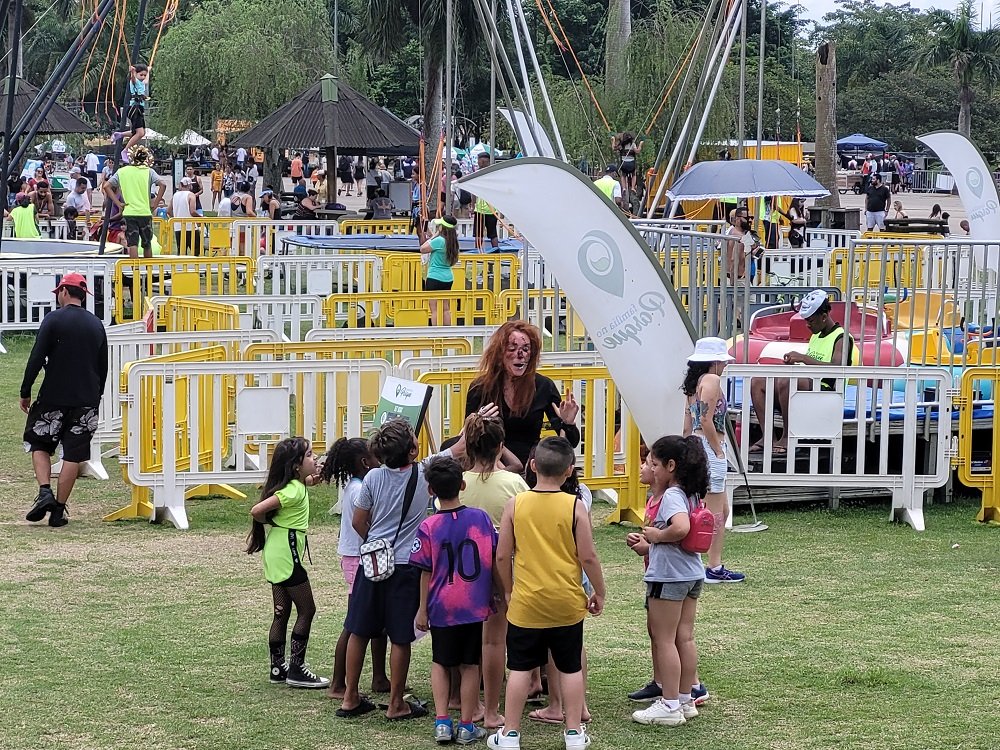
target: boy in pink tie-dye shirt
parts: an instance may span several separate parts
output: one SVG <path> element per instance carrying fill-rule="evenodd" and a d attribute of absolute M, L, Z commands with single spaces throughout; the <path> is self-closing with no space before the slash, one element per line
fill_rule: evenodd
<path fill-rule="evenodd" d="M 494 585 L 494 562 L 497 534 L 489 515 L 482 509 L 462 506 L 457 498 L 464 487 L 463 467 L 452 458 L 434 458 L 425 470 L 425 477 L 433 494 L 438 497 L 439 511 L 420 523 L 409 563 L 421 570 L 419 610 L 416 619 L 417 629 L 430 630 L 432 638 L 432 685 L 436 714 L 434 738 L 437 742 L 457 741 L 463 745 L 485 737 L 487 731 L 473 724 L 473 715 L 478 705 L 483 622 L 489 617 Z M 456 733 L 448 714 L 450 669 L 458 667 L 461 677 L 461 722 Z"/>

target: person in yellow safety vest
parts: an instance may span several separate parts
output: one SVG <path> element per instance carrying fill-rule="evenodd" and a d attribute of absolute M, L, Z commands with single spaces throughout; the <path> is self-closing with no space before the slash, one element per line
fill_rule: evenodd
<path fill-rule="evenodd" d="M 34 205 L 26 193 L 18 193 L 15 199 L 15 207 L 10 210 L 9 215 L 14 225 L 14 237 L 20 239 L 41 238 L 37 223 Z"/>
<path fill-rule="evenodd" d="M 595 181 L 594 184 L 606 197 L 621 208 L 622 194 L 621 185 L 618 179 L 618 170 L 616 165 L 608 165 L 603 176 Z"/>
<path fill-rule="evenodd" d="M 817 365 L 860 365 L 860 352 L 852 336 L 837 322 L 831 317 L 831 307 L 827 292 L 820 290 L 814 290 L 802 298 L 798 313 L 805 321 L 812 335 L 805 354 L 793 351 L 785 354 L 783 358 L 786 364 Z M 763 436 L 750 449 L 751 454 L 764 452 L 764 439 L 770 426 L 771 415 L 766 412 L 766 380 L 762 378 L 753 378 L 750 387 L 752 402 Z M 778 456 L 786 454 L 787 450 L 789 415 L 789 380 L 776 380 L 774 386 L 774 402 L 781 412 L 785 429 L 782 436 L 773 444 L 773 455 Z M 797 378 L 797 391 L 814 391 L 814 378 Z M 820 391 L 832 391 L 836 386 L 836 378 L 825 378 L 820 381 Z"/>
<path fill-rule="evenodd" d="M 488 238 L 494 252 L 499 248 L 498 227 L 498 219 L 494 207 L 483 199 L 477 196 L 474 208 L 474 236 L 477 249 L 482 249 L 484 238 Z M 477 155 L 477 171 L 490 166 L 490 154 L 484 151 Z"/>
<path fill-rule="evenodd" d="M 152 161 L 152 156 L 145 146 L 137 145 L 129 150 L 129 164 L 123 166 L 101 186 L 105 196 L 121 209 L 125 222 L 126 240 L 129 256 L 133 258 L 138 257 L 138 249 L 141 238 L 145 258 L 153 255 L 152 234 L 152 214 L 162 201 L 166 186 L 165 182 L 149 165 Z M 150 191 L 155 185 L 157 189 L 156 196 L 150 200 Z M 120 188 L 120 193 L 114 188 Z"/>

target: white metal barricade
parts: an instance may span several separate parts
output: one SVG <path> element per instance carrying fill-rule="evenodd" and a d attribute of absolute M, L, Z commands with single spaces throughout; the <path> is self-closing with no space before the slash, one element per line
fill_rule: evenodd
<path fill-rule="evenodd" d="M 884 488 L 892 494 L 891 518 L 907 522 L 916 530 L 924 530 L 923 491 L 945 485 L 951 473 L 949 454 L 952 426 L 952 373 L 945 368 L 751 365 L 734 364 L 727 367 L 726 378 L 732 412 L 737 415 L 739 442 L 736 448 L 748 474 L 729 474 L 730 490 L 746 481 L 757 486 L 844 487 Z M 752 402 L 756 397 L 764 413 L 769 415 L 761 449 L 750 453 Z M 782 429 L 787 440 L 785 452 L 775 451 L 774 433 Z M 781 414 L 782 395 L 787 390 L 787 415 Z M 813 390 L 800 387 L 799 379 L 809 379 Z M 833 386 L 825 391 L 819 386 L 824 378 Z M 923 454 L 918 456 L 918 440 L 923 441 Z"/>
<path fill-rule="evenodd" d="M 108 328 L 108 344 L 109 372 L 99 409 L 98 424 L 91 444 L 91 459 L 81 464 L 81 474 L 107 481 L 108 475 L 101 461 L 102 457 L 117 455 L 122 427 L 119 375 L 129 363 L 153 357 L 201 348 L 222 345 L 231 351 L 230 355 L 235 361 L 246 347 L 255 343 L 277 343 L 280 335 L 270 330 L 254 330 L 174 332 L 146 332 L 144 323 L 138 322 Z M 108 451 L 103 451 L 103 444 L 114 443 Z M 58 473 L 58 464 L 53 469 L 53 476 Z"/>
<path fill-rule="evenodd" d="M 339 222 L 330 220 L 281 220 L 277 221 L 265 220 L 239 220 L 232 223 L 232 244 L 235 254 L 257 258 L 262 255 L 281 253 L 286 238 L 297 236 L 335 236 L 340 234 Z"/>
<path fill-rule="evenodd" d="M 821 249 L 825 248 L 832 249 L 849 247 L 851 240 L 860 238 L 860 232 L 853 230 L 847 230 L 820 228 L 806 228 L 806 243 L 808 247 L 815 249 Z"/>
<path fill-rule="evenodd" d="M 120 457 L 130 484 L 153 489 L 154 520 L 168 520 L 178 528 L 189 527 L 184 502 L 186 489 L 201 485 L 258 483 L 265 478 L 271 450 L 278 441 L 291 435 L 303 435 L 320 451 L 340 437 L 365 435 L 362 419 L 362 378 L 377 377 L 380 387 L 393 368 L 384 360 L 330 360 L 255 362 L 250 369 L 242 362 L 135 362 L 128 366 L 122 398 L 128 404 L 124 442 L 128 452 Z M 154 390 L 160 397 L 144 400 L 140 395 Z"/>
<path fill-rule="evenodd" d="M 767 249 L 761 259 L 763 274 L 768 286 L 780 286 L 817 287 L 826 286 L 828 275 L 828 263 L 829 251 L 825 249 L 795 248 Z"/>
<path fill-rule="evenodd" d="M 241 329 L 247 330 L 264 329 L 274 331 L 279 338 L 288 341 L 301 341 L 307 332 L 322 325 L 323 319 L 323 298 L 315 295 L 279 295 L 258 294 L 254 295 L 224 295 L 193 297 L 185 297 L 188 299 L 235 306 L 239 312 Z M 156 319 L 160 320 L 161 308 L 172 297 L 166 296 L 155 296 L 149 299 Z M 258 292 L 263 287 L 257 286 Z"/>
<path fill-rule="evenodd" d="M 83 275 L 92 294 L 86 295 L 85 307 L 99 317 L 106 326 L 113 322 L 114 307 L 113 298 L 115 257 L 91 257 L 65 256 L 49 258 L 26 258 L 16 256 L 0 259 L 0 331 L 37 330 L 46 314 L 58 308 L 53 291 L 64 274 L 75 273 Z M 7 352 L 0 342 L 0 353 Z"/>
<path fill-rule="evenodd" d="M 265 289 L 266 281 L 270 281 L 271 293 L 285 295 L 305 294 L 324 296 L 344 292 L 368 293 L 381 291 L 383 258 L 373 254 L 327 254 L 323 255 L 281 255 L 260 257 L 257 266 L 257 289 Z"/>
<path fill-rule="evenodd" d="M 456 230 L 458 235 L 463 238 L 475 236 L 475 215 L 471 218 L 459 218 Z M 497 229 L 498 239 L 503 240 L 510 238 L 511 235 L 505 222 L 498 222 Z M 487 244 L 489 240 L 484 240 Z"/>
<path fill-rule="evenodd" d="M 405 343 L 407 339 L 448 338 L 466 338 L 470 343 L 474 351 L 482 351 L 499 326 L 491 325 L 469 325 L 471 326 L 435 327 L 412 327 L 314 328 L 306 333 L 304 340 L 308 342 L 337 341 L 361 341 L 382 340 Z"/>

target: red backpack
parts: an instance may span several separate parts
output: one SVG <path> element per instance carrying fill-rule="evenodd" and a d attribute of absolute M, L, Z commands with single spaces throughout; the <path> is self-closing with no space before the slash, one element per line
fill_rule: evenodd
<path fill-rule="evenodd" d="M 715 535 L 715 516 L 705 505 L 701 498 L 689 499 L 690 506 L 689 513 L 690 530 L 680 543 L 681 548 L 688 552 L 695 553 L 707 553 Z"/>

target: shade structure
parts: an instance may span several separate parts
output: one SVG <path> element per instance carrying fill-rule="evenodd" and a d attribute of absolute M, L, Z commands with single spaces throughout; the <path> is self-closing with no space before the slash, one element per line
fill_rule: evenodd
<path fill-rule="evenodd" d="M 886 149 L 888 144 L 860 133 L 856 133 L 837 140 L 837 145 L 838 149 L 868 150 L 875 151 L 881 151 Z"/>
<path fill-rule="evenodd" d="M 90 133 L 97 132 L 97 128 L 83 120 L 57 102 L 53 105 L 36 133 L 41 136 L 59 134 Z M 38 98 L 39 89 L 24 79 L 19 77 L 16 81 L 16 90 L 14 102 L 13 119 L 15 126 L 23 116 L 29 105 Z M 6 112 L 7 96 L 6 92 L 7 84 L 6 79 L 0 86 L 0 112 Z M 0 118 L 0 133 L 3 129 L 2 117 Z"/>
<path fill-rule="evenodd" d="M 823 197 L 830 194 L 828 190 L 796 165 L 781 160 L 760 160 L 743 159 L 726 161 L 706 161 L 694 165 L 684 172 L 666 192 L 670 200 L 708 200 L 731 196 L 741 198 L 776 196 L 811 198 Z"/>
<path fill-rule="evenodd" d="M 353 156 L 370 154 L 392 156 L 415 155 L 419 154 L 419 133 L 387 110 L 378 106 L 341 81 L 336 79 L 337 101 L 323 101 L 322 78 L 236 139 L 233 145 L 242 147 L 317 149 L 335 147 L 339 154 Z M 328 114 L 336 126 L 336 143 L 329 142 L 326 127 Z"/>
<path fill-rule="evenodd" d="M 175 145 L 194 146 L 206 146 L 211 144 L 211 141 L 193 130 L 187 128 L 178 138 L 172 139 L 168 142 Z"/>

